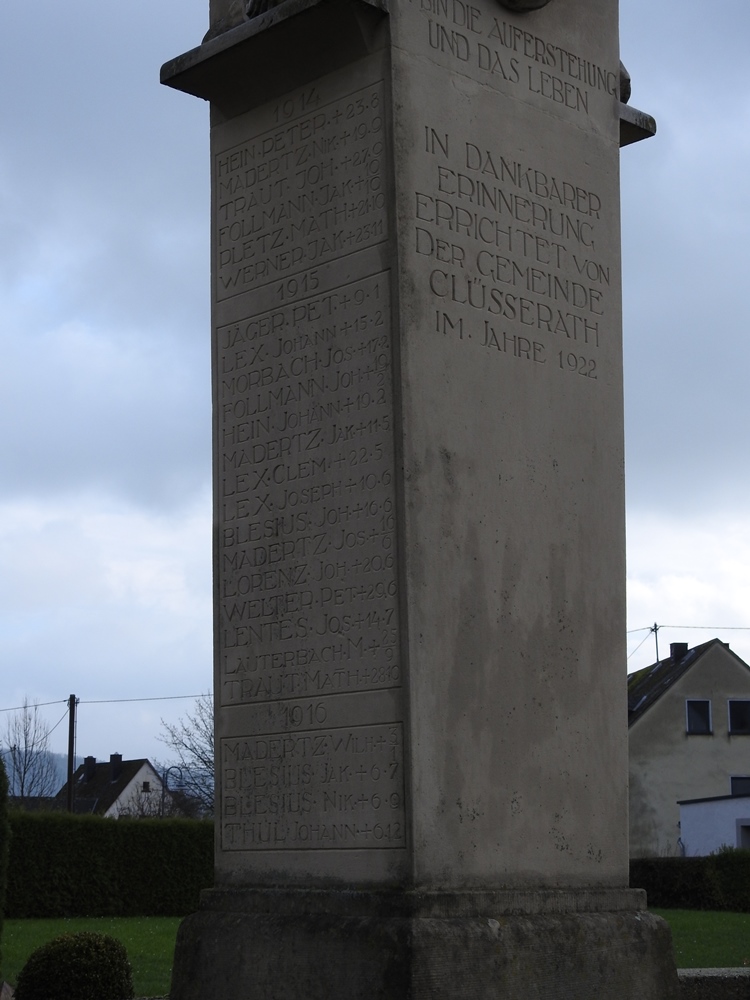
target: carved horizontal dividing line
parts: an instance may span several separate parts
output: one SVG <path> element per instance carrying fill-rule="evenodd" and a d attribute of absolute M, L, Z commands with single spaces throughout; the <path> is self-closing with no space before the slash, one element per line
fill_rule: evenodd
<path fill-rule="evenodd" d="M 239 710 L 237 716 L 227 716 L 227 726 L 240 725 L 238 736 L 229 738 L 245 738 L 246 733 L 251 732 L 253 736 L 268 736 L 351 727 L 359 720 L 361 724 L 374 725 L 391 724 L 395 718 L 400 717 L 400 685 L 352 691 L 345 691 L 311 697 L 283 699 L 223 706 Z"/>
<path fill-rule="evenodd" d="M 315 104 L 315 96 L 308 96 L 306 114 L 283 118 L 286 103 L 295 111 L 294 99 L 276 106 L 281 119 L 275 126 L 214 155 L 214 276 L 216 301 L 222 301 L 381 244 L 388 240 L 385 192 L 382 179 L 385 145 L 383 81 L 378 81 L 346 93 L 329 102 Z"/>

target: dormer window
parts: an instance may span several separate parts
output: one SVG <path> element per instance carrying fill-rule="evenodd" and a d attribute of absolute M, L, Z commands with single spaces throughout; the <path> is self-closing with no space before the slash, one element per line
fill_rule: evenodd
<path fill-rule="evenodd" d="M 729 730 L 730 734 L 750 734 L 750 701 L 746 700 L 729 700 L 728 704 L 729 720 Z"/>
<path fill-rule="evenodd" d="M 687 699 L 686 702 L 686 732 L 690 735 L 704 735 L 712 733 L 711 716 L 711 705 L 710 700 Z"/>

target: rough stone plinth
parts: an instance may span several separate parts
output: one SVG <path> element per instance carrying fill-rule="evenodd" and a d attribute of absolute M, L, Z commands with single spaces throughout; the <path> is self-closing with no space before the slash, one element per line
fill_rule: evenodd
<path fill-rule="evenodd" d="M 621 1000 L 622 996 L 646 1000 L 678 1000 L 677 977 L 671 960 L 669 932 L 664 922 L 643 910 L 639 891 L 547 893 L 358 893 L 257 890 L 240 893 L 207 892 L 202 910 L 182 923 L 178 937 L 172 995 L 184 1000 L 225 1000 L 229 997 L 322 1000 L 530 1000 Z"/>
<path fill-rule="evenodd" d="M 715 969 L 688 969 L 679 971 L 680 1000 L 745 1000 L 750 994 L 750 968 L 717 968 Z"/>

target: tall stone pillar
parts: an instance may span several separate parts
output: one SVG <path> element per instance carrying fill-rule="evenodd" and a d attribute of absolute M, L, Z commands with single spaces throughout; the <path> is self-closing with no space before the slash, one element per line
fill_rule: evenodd
<path fill-rule="evenodd" d="M 214 2 L 204 44 L 163 67 L 162 82 L 211 101 L 215 545 L 216 885 L 180 930 L 172 1000 L 372 1000 L 519 997 L 668 1000 L 677 990 L 667 927 L 645 912 L 642 894 L 628 889 L 623 432 L 618 146 L 653 131 L 651 119 L 620 104 L 617 0 L 391 0 L 287 0 L 271 10 Z"/>

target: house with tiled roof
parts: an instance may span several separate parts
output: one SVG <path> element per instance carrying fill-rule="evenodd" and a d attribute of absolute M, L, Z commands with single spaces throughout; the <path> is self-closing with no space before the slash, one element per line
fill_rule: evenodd
<path fill-rule="evenodd" d="M 672 643 L 669 657 L 629 675 L 628 691 L 630 790 L 630 852 L 632 857 L 663 856 L 691 853 L 681 834 L 679 802 L 745 796 L 750 790 L 750 667 L 718 638 L 690 649 L 687 643 Z"/>
<path fill-rule="evenodd" d="M 123 760 L 121 754 L 112 754 L 108 762 L 98 762 L 94 756 L 86 757 L 73 776 L 73 812 L 86 813 L 115 818 L 126 816 L 140 817 L 158 816 L 163 813 L 164 801 L 167 796 L 171 805 L 171 795 L 167 791 L 163 797 L 162 780 L 156 769 L 148 759 Z M 62 803 L 67 802 L 67 781 L 57 794 L 56 799 Z"/>

